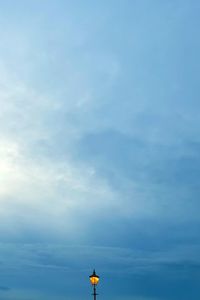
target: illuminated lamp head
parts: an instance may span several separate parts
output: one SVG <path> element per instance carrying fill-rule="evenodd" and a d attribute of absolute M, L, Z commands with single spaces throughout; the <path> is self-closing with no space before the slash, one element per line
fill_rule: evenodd
<path fill-rule="evenodd" d="M 92 285 L 97 285 L 99 281 L 99 277 L 100 276 L 96 275 L 95 270 L 94 270 L 92 275 L 90 277 L 90 281 Z"/>

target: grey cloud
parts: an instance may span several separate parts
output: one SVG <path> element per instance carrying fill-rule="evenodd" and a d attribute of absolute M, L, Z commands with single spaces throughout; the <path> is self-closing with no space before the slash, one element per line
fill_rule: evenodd
<path fill-rule="evenodd" d="M 77 154 L 80 158 L 84 158 L 91 162 L 95 163 L 97 168 L 105 172 L 122 173 L 122 177 L 126 176 L 126 177 L 134 179 L 145 179 L 158 181 L 155 177 L 157 172 L 157 177 L 166 182 L 171 184 L 170 179 L 176 183 L 176 180 L 181 182 L 180 174 L 190 175 L 191 180 L 197 178 L 196 173 L 193 174 L 191 171 L 198 172 L 199 155 L 198 144 L 188 144 L 184 143 L 164 145 L 154 142 L 148 141 L 148 137 L 144 136 L 137 138 L 112 130 L 91 134 L 85 135 L 80 141 L 78 145 Z"/>
<path fill-rule="evenodd" d="M 92 246 L 67 246 L 63 244 L 10 244 L 1 244 L 0 251 L 3 263 L 1 266 L 2 269 L 13 270 L 9 268 L 22 268 L 26 269 L 35 268 L 58 269 L 68 272 L 78 271 L 83 272 L 90 269 L 91 264 L 95 263 L 102 271 L 107 272 L 112 269 L 112 265 L 116 271 L 117 268 L 122 274 L 135 273 L 141 274 L 149 271 L 155 271 L 161 267 L 167 268 L 171 266 L 184 266 L 198 269 L 200 264 L 199 249 L 199 245 L 184 246 L 182 245 L 171 245 L 168 250 L 166 249 L 146 249 L 148 248 L 139 249 L 114 247 Z"/>
<path fill-rule="evenodd" d="M 11 288 L 4 286 L 0 286 L 0 291 L 6 292 L 11 290 Z"/>
<path fill-rule="evenodd" d="M 140 201 L 150 201 L 154 207 L 153 201 L 159 206 L 166 203 L 166 210 L 169 210 L 169 202 L 173 207 L 176 213 L 180 207 L 180 212 L 188 211 L 190 218 L 192 214 L 196 215 L 196 207 L 198 207 L 198 202 L 199 184 L 198 180 L 200 173 L 199 169 L 200 160 L 198 148 L 198 144 L 186 142 L 164 145 L 157 142 L 151 142 L 144 136 L 139 139 L 116 131 L 111 130 L 87 135 L 81 139 L 76 148 L 76 159 L 83 160 L 94 167 L 100 175 L 106 177 L 111 186 L 119 192 L 121 197 L 138 198 L 138 205 Z M 131 205 L 131 199 L 129 204 Z"/>

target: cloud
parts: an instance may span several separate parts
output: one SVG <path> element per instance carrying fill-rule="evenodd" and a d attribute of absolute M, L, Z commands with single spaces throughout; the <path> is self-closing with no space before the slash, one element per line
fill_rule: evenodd
<path fill-rule="evenodd" d="M 155 142 L 151 141 L 144 135 L 139 138 L 113 130 L 104 130 L 106 131 L 86 135 L 80 140 L 75 153 L 75 158 L 80 160 L 84 159 L 86 161 L 96 169 L 98 175 L 106 178 L 111 186 L 121 195 L 121 212 L 126 211 L 126 206 L 128 215 L 137 216 L 158 217 L 173 219 L 177 219 L 177 215 L 182 220 L 193 219 L 199 220 L 195 210 L 198 205 L 198 185 L 199 161 L 198 146 L 187 142 L 164 145 L 159 141 Z"/>
<path fill-rule="evenodd" d="M 48 231 L 54 229 L 62 234 L 66 233 L 70 234 L 73 226 L 84 226 L 84 219 L 78 220 L 76 216 L 76 212 L 83 211 L 83 216 L 85 207 L 87 207 L 87 213 L 97 212 L 112 206 L 114 198 L 114 193 L 105 182 L 96 176 L 92 169 L 79 169 L 69 162 L 47 161 L 43 159 L 33 159 L 20 150 L 20 146 L 7 142 L 3 142 L 1 149 L 1 175 L 2 179 L 0 185 L 1 207 L 0 211 L 4 226 L 3 231 L 7 228 L 13 227 L 13 223 L 16 231 L 31 226 L 43 231 Z"/>
<path fill-rule="evenodd" d="M 162 268 L 170 270 L 171 267 L 172 274 L 174 270 L 179 271 L 178 266 L 185 268 L 186 272 L 190 267 L 199 269 L 200 262 L 199 251 L 199 245 L 192 244 L 183 246 L 181 245 L 172 245 L 167 249 L 146 249 L 130 248 L 99 246 L 84 246 L 60 244 L 56 243 L 52 244 L 42 243 L 23 244 L 15 243 L 1 243 L 0 247 L 1 257 L 1 266 L 2 270 L 8 269 L 18 270 L 21 272 L 33 268 L 47 270 L 49 269 L 68 272 L 82 272 L 89 271 L 93 264 L 105 274 L 112 274 L 112 276 L 130 274 L 145 274 L 155 272 Z M 187 277 L 187 272 L 181 274 Z"/>
<path fill-rule="evenodd" d="M 10 287 L 0 286 L 0 290 L 3 291 L 5 291 L 6 292 L 10 290 L 10 288 L 8 288 Z"/>
<path fill-rule="evenodd" d="M 101 293 L 105 293 L 111 296 L 110 286 L 117 282 L 115 289 L 112 293 L 114 295 L 119 292 L 120 288 L 126 288 L 124 294 L 125 299 L 131 295 L 137 296 L 160 298 L 160 296 L 162 300 L 160 287 L 169 284 L 175 284 L 189 280 L 194 272 L 198 276 L 200 271 L 199 250 L 199 245 L 191 245 L 186 246 L 176 245 L 168 249 L 158 250 L 154 250 L 114 247 L 83 246 L 58 244 L 45 244 L 44 242 L 40 244 L 1 243 L 0 247 L 1 261 L 1 269 L 4 274 L 2 278 L 3 282 L 10 282 L 11 289 L 7 295 L 8 299 L 22 292 L 28 295 L 34 299 L 41 294 L 44 298 L 51 294 L 52 299 L 57 294 L 62 298 L 66 293 L 68 297 L 74 294 L 73 284 L 77 284 L 80 288 L 75 294 L 75 298 L 82 294 L 84 299 L 89 291 L 89 282 L 88 277 L 94 265 L 100 277 L 100 284 L 98 289 Z M 150 294 L 148 295 L 146 288 L 150 286 L 150 282 L 153 289 L 149 290 Z M 135 282 L 136 286 L 132 286 L 131 282 Z M 173 298 L 171 291 L 168 296 Z M 22 287 L 26 283 L 26 290 Z M 156 283 L 158 289 L 154 289 Z M 12 279 L 10 278 L 12 272 Z"/>
<path fill-rule="evenodd" d="M 50 121 L 58 117 L 64 107 L 62 102 L 48 95 L 43 95 L 22 81 L 14 77 L 2 67 L 4 76 L 2 76 L 1 81 L 2 86 L 0 98 L 0 103 L 2 107 L 1 113 L 0 130 L 1 134 L 0 149 L 0 195 L 1 207 L 0 212 L 3 223 L 1 231 L 3 236 L 23 236 L 27 231 L 31 230 L 64 235 L 73 235 L 72 228 L 83 227 L 87 224 L 87 216 L 78 220 L 76 214 L 84 216 L 85 207 L 87 207 L 87 211 L 86 215 L 95 211 L 101 213 L 102 210 L 113 206 L 115 194 L 105 180 L 97 176 L 94 168 L 77 163 L 70 158 L 71 144 L 73 141 L 73 134 L 67 134 L 71 131 L 69 126 L 66 122 L 66 130 L 62 134 L 62 140 L 56 140 L 56 133 L 60 135 L 58 126 Z"/>
<path fill-rule="evenodd" d="M 199 148 L 198 75 L 198 63 L 199 43 L 193 36 L 198 36 L 198 19 L 193 5 L 176 1 L 170 4 L 124 3 L 122 8 L 118 3 L 79 3 L 75 5 L 62 1 L 58 3 L 36 2 L 29 4 L 19 1 L 18 5 L 0 4 L 1 23 L 0 72 L 0 191 L 1 243 L 0 247 L 2 287 L 10 287 L 3 299 L 43 299 L 48 296 L 53 299 L 67 295 L 75 298 L 74 291 L 78 285 L 88 296 L 88 287 L 83 279 L 96 266 L 102 276 L 102 289 L 109 299 L 123 295 L 123 299 L 167 299 L 190 297 L 189 291 L 199 294 L 195 278 L 199 276 L 199 218 L 198 214 L 199 176 Z M 77 298 L 84 298 L 79 290 Z"/>

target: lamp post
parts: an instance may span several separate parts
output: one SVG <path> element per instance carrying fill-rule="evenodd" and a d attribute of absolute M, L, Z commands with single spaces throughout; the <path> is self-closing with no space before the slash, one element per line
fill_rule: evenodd
<path fill-rule="evenodd" d="M 94 270 L 92 275 L 90 277 L 90 281 L 93 286 L 93 294 L 92 295 L 94 296 L 94 300 L 96 300 L 96 296 L 98 295 L 96 292 L 96 285 L 97 285 L 99 281 L 99 277 L 100 276 L 96 275 L 95 270 Z"/>

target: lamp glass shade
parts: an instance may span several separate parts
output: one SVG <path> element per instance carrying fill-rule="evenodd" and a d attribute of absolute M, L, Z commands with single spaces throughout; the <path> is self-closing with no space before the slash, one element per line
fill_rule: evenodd
<path fill-rule="evenodd" d="M 97 285 L 99 281 L 99 277 L 100 276 L 96 275 L 95 270 L 92 275 L 90 277 L 90 281 L 92 285 Z"/>

